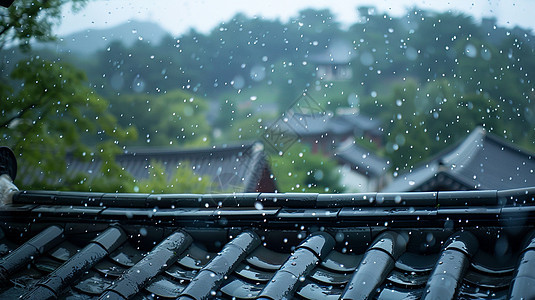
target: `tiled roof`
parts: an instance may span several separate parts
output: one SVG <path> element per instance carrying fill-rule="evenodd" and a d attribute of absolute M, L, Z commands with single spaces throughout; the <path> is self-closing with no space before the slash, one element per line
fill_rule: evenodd
<path fill-rule="evenodd" d="M 228 191 L 243 192 L 268 191 L 275 191 L 275 185 L 273 180 L 269 178 L 268 166 L 262 143 L 255 142 L 247 144 L 233 145 L 227 145 L 218 147 L 194 149 L 153 148 L 133 149 L 117 155 L 116 161 L 135 178 L 139 180 L 148 178 L 151 164 L 156 163 L 162 164 L 169 176 L 173 175 L 179 166 L 186 165 L 198 176 L 208 176 L 216 183 L 213 192 L 224 192 Z M 89 161 L 83 161 L 71 156 L 67 156 L 67 172 L 66 177 L 73 177 L 80 173 L 87 174 L 88 177 L 99 176 L 102 165 L 102 161 L 96 158 Z M 271 181 L 271 187 L 258 187 L 261 180 Z M 28 173 L 28 168 L 22 167 L 22 173 Z M 36 173 L 34 169 L 29 173 Z M 28 175 L 26 181 L 31 180 Z M 61 178 L 57 178 L 58 184 Z M 22 182 L 26 185 L 30 182 Z"/>
<path fill-rule="evenodd" d="M 401 191 L 424 191 L 449 189 L 454 190 L 489 189 L 504 189 L 531 186 L 535 183 L 535 155 L 522 150 L 514 145 L 510 144 L 478 127 L 461 143 L 454 148 L 450 149 L 407 173 L 402 174 L 382 191 L 388 192 Z"/>
<path fill-rule="evenodd" d="M 325 114 L 297 114 L 288 119 L 288 126 L 300 136 L 317 136 L 326 134 L 337 135 L 362 134 L 365 132 L 369 132 L 375 135 L 380 135 L 379 126 L 380 128 L 380 121 L 374 119 L 360 114 L 337 115 Z"/>
<path fill-rule="evenodd" d="M 0 207 L 0 279 L 2 283 L 0 298 L 44 299 L 57 297 L 61 299 L 129 299 L 169 298 L 188 299 L 276 299 L 289 298 L 312 299 L 413 299 L 494 298 L 530 299 L 535 297 L 535 188 L 528 189 L 448 192 L 341 194 L 284 194 L 264 193 L 185 195 L 111 194 L 45 191 L 19 191 L 12 196 L 13 203 Z"/>
<path fill-rule="evenodd" d="M 377 156 L 372 152 L 358 145 L 352 140 L 348 140 L 337 148 L 334 155 L 339 161 L 350 164 L 352 169 L 364 175 L 372 177 L 378 177 L 386 173 L 389 167 L 386 160 Z"/>

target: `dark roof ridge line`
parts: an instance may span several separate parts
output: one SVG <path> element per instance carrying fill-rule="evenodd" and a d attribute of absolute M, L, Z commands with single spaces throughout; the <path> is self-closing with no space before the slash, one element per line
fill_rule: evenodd
<path fill-rule="evenodd" d="M 291 193 L 245 193 L 223 194 L 138 194 L 116 193 L 96 193 L 49 191 L 20 191 L 15 193 L 13 197 L 13 204 L 67 205 L 72 206 L 99 207 L 146 208 L 154 207 L 165 208 L 193 207 L 202 208 L 212 208 L 255 207 L 259 204 L 265 207 L 312 208 L 325 208 L 325 205 L 335 207 L 339 206 L 337 202 L 343 207 L 407 207 L 422 206 L 426 207 L 447 206 L 464 206 L 468 203 L 473 205 L 502 206 L 506 203 L 502 199 L 511 200 L 515 197 L 528 198 L 534 199 L 535 195 L 535 187 L 526 187 L 526 188 L 503 190 L 450 191 L 428 192 L 373 193 L 337 194 Z"/>

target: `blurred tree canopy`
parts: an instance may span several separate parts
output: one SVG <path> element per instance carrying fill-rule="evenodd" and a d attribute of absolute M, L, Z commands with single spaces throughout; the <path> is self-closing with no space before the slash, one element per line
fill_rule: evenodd
<path fill-rule="evenodd" d="M 321 153 L 311 153 L 310 148 L 304 145 L 296 143 L 281 155 L 270 155 L 270 162 L 274 175 L 274 179 L 279 190 L 285 192 L 294 192 L 339 193 L 345 191 L 340 184 L 340 173 L 338 172 L 337 163 L 329 157 Z"/>
<path fill-rule="evenodd" d="M 33 189 L 87 190 L 110 192 L 132 192 L 135 187 L 135 179 L 116 162 L 115 156 L 123 151 L 119 146 L 128 140 L 137 141 L 137 131 L 135 121 L 122 126 L 109 109 L 109 102 L 98 94 L 90 85 L 84 71 L 58 59 L 46 60 L 37 55 L 31 55 L 26 59 L 19 61 L 8 76 L 9 82 L 0 82 L 0 95 L 2 102 L 0 109 L 0 135 L 3 144 L 12 148 L 18 155 L 19 162 L 22 167 L 19 183 L 20 188 Z M 53 26 L 59 22 L 62 6 L 69 4 L 75 9 L 81 8 L 86 1 L 75 0 L 67 1 L 54 0 L 48 1 L 34 1 L 20 0 L 5 11 L 0 22 L 0 48 L 18 46 L 21 52 L 31 52 L 31 41 L 54 41 Z M 207 130 L 198 113 L 202 104 L 192 103 L 194 97 L 177 92 L 164 95 L 157 100 L 159 106 L 151 105 L 157 111 L 152 114 L 139 114 L 150 117 L 148 121 L 161 124 L 156 130 L 168 135 L 182 134 L 179 138 L 202 142 L 203 136 L 197 137 L 191 127 Z M 68 153 L 78 160 L 87 162 L 97 160 L 101 161 L 99 173 L 89 179 L 87 174 L 67 174 L 66 158 Z M 144 183 L 144 188 L 162 190 L 162 182 L 148 181 Z M 132 108 L 146 109 L 138 99 L 131 99 Z M 193 171 L 177 169 L 177 176 L 193 176 Z M 190 115 L 196 115 L 198 124 L 191 123 Z M 155 114 L 165 112 L 172 114 L 164 118 Z M 116 105 L 130 105 L 119 99 Z M 187 191 L 187 184 L 182 183 L 181 188 Z M 6 67 L 2 65 L 2 72 L 7 71 Z M 144 135 L 147 127 L 141 127 Z M 201 192 L 202 185 L 196 189 Z M 172 102 L 171 99 L 184 102 Z M 141 122 L 141 126 L 148 125 Z"/>
<path fill-rule="evenodd" d="M 0 11 L 1 18 L 0 19 L 0 50 L 7 46 L 18 46 L 23 50 L 29 50 L 31 47 L 30 43 L 35 40 L 38 41 L 50 41 L 56 39 L 52 32 L 54 26 L 60 22 L 61 10 L 65 4 L 70 4 L 75 12 L 80 9 L 87 3 L 87 0 L 49 0 L 45 1 L 33 0 L 18 0 L 8 8 Z"/>

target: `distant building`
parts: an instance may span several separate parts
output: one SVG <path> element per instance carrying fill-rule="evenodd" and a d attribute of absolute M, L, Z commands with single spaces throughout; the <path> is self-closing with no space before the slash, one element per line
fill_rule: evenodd
<path fill-rule="evenodd" d="M 287 124 L 298 138 L 300 142 L 311 147 L 312 153 L 321 153 L 328 157 L 333 158 L 338 162 L 342 176 L 341 184 L 346 187 L 347 192 L 363 192 L 378 191 L 386 182 L 385 174 L 388 167 L 386 161 L 354 143 L 355 138 L 362 138 L 375 144 L 379 147 L 382 145 L 382 132 L 380 128 L 380 121 L 361 114 L 304 114 L 302 115 L 293 115 L 288 119 Z"/>
<path fill-rule="evenodd" d="M 420 191 L 470 190 L 518 188 L 533 186 L 535 182 L 535 154 L 527 152 L 487 132 L 479 126 L 463 141 L 458 145 L 405 174 L 401 175 L 385 188 L 383 192 Z"/>
<path fill-rule="evenodd" d="M 356 144 L 353 139 L 349 139 L 337 148 L 334 154 L 335 159 L 339 162 L 342 180 L 341 184 L 345 187 L 345 192 L 378 192 L 388 181 L 387 172 L 389 166 L 386 160 L 377 156 L 372 152 Z"/>
<path fill-rule="evenodd" d="M 274 192 L 276 189 L 274 180 L 270 176 L 271 172 L 265 156 L 263 144 L 258 142 L 249 144 L 230 146 L 214 146 L 210 148 L 191 149 L 155 148 L 132 149 L 116 156 L 116 162 L 138 180 L 148 179 L 152 164 L 159 163 L 165 168 L 165 173 L 170 177 L 175 173 L 176 169 L 183 166 L 191 169 L 196 176 L 209 176 L 213 183 L 210 192 Z M 69 155 L 67 159 L 67 172 L 66 177 L 73 177 L 80 173 L 87 174 L 88 178 L 99 176 L 102 163 L 98 158 L 90 161 L 82 161 Z M 31 182 L 23 182 L 27 184 Z"/>
<path fill-rule="evenodd" d="M 311 62 L 315 64 L 316 68 L 316 78 L 328 81 L 343 81 L 352 79 L 353 74 L 351 66 L 351 61 L 353 57 L 353 50 L 352 45 L 344 41 L 337 40 L 337 41 L 332 42 L 324 52 L 311 56 Z"/>
<path fill-rule="evenodd" d="M 343 142 L 349 138 L 363 137 L 371 141 L 379 146 L 382 144 L 382 133 L 380 130 L 380 121 L 371 117 L 360 114 L 307 114 L 305 115 L 294 115 L 288 119 L 288 125 L 295 133 L 303 143 L 310 145 L 313 152 L 335 153 L 333 152 Z"/>

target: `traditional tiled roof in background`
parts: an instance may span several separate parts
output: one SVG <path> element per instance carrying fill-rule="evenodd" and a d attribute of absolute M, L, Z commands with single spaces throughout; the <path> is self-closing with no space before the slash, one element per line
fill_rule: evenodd
<path fill-rule="evenodd" d="M 191 149 L 150 148 L 130 150 L 116 157 L 117 162 L 136 179 L 141 180 L 148 178 L 151 164 L 156 163 L 163 165 L 166 174 L 172 176 L 180 166 L 188 166 L 198 176 L 209 176 L 215 185 L 213 191 L 218 192 L 229 191 L 240 192 L 275 191 L 274 181 L 269 177 L 270 173 L 262 143 L 256 142 L 247 144 L 226 146 L 215 146 L 211 148 Z M 101 160 L 95 158 L 90 161 L 82 161 L 69 155 L 67 159 L 67 177 L 72 177 L 80 173 L 87 174 L 88 178 L 99 176 L 102 164 Z M 23 173 L 29 171 L 23 168 Z M 22 179 L 24 184 L 29 184 Z"/>
<path fill-rule="evenodd" d="M 370 177 L 379 177 L 385 174 L 389 168 L 386 160 L 377 156 L 372 152 L 358 145 L 352 140 L 348 140 L 337 148 L 334 155 L 338 161 L 351 165 L 351 168 L 357 172 Z"/>
<path fill-rule="evenodd" d="M 526 187 L 535 185 L 535 154 L 529 153 L 487 132 L 479 126 L 461 143 L 454 148 L 450 149 L 418 167 L 413 169 L 408 173 L 402 174 L 383 190 L 384 192 L 405 191 L 461 190 L 486 189 L 502 189 Z"/>
<path fill-rule="evenodd" d="M 297 114 L 288 119 L 288 126 L 297 134 L 302 137 L 313 136 L 319 136 L 327 134 L 336 136 L 345 135 L 351 135 L 360 136 L 366 133 L 379 136 L 383 134 L 379 130 L 380 126 L 380 121 L 364 115 L 358 114 L 342 114 L 338 115 L 324 114 L 309 114 L 297 115 Z"/>
<path fill-rule="evenodd" d="M 270 299 L 293 298 L 316 299 L 397 299 L 401 298 L 448 299 L 460 298 L 529 299 L 535 297 L 535 188 L 516 190 L 447 192 L 343 194 L 285 194 L 263 193 L 188 195 L 111 194 L 44 191 L 20 191 L 13 195 L 13 204 L 0 207 L 0 280 L 2 284 L 0 298 L 42 299 L 46 298 L 119 299 L 145 299 L 153 297 L 188 299 Z"/>

